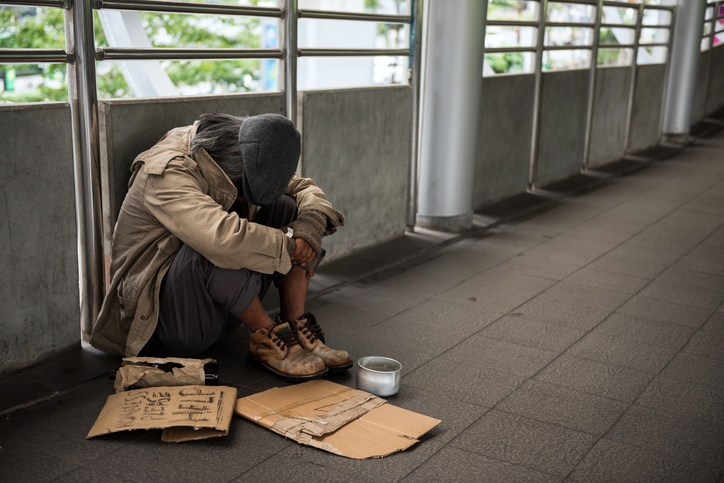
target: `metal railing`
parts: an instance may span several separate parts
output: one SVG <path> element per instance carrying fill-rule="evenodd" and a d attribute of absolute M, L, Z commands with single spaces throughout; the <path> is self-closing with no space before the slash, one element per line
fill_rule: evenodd
<path fill-rule="evenodd" d="M 411 25 L 411 33 L 418 32 L 421 13 L 421 0 L 413 0 L 412 15 L 390 15 L 297 9 L 297 0 L 279 0 L 278 7 L 260 7 L 158 0 L 0 0 L 0 5 L 65 8 L 67 51 L 56 49 L 0 49 L 0 63 L 66 63 L 68 67 L 68 90 L 72 116 L 79 264 L 81 331 L 83 339 L 87 341 L 100 308 L 105 289 L 100 193 L 100 160 L 95 62 L 112 60 L 251 59 L 277 59 L 281 61 L 279 89 L 284 95 L 284 114 L 297 124 L 297 57 L 368 56 L 408 56 L 419 52 L 419 35 L 415 35 L 415 44 L 409 49 L 351 49 L 297 48 L 298 19 L 350 20 Z M 283 24 L 278 41 L 279 49 L 248 49 L 236 48 L 216 49 L 194 48 L 94 48 L 93 9 L 110 9 L 185 14 L 202 14 L 278 18 Z M 415 55 L 410 62 L 410 82 L 413 92 L 413 125 L 417 126 L 419 90 L 419 55 Z M 416 174 L 417 131 L 414 127 L 410 165 L 411 178 Z M 415 191 L 411 186 L 408 195 L 414 209 Z"/>

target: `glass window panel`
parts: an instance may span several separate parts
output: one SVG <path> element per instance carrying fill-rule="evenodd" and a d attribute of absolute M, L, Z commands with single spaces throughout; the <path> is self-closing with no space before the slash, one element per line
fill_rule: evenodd
<path fill-rule="evenodd" d="M 0 7 L 0 46 L 4 48 L 43 49 L 66 49 L 65 38 L 64 13 L 63 9 L 27 7 Z M 58 101 L 68 101 L 66 64 L 0 64 L 0 104 L 7 103 Z"/>
<path fill-rule="evenodd" d="M 534 21 L 538 20 L 538 15 L 539 3 L 534 1 L 497 0 L 489 0 L 487 15 L 488 20 Z"/>
<path fill-rule="evenodd" d="M 670 25 L 671 21 L 671 12 L 662 10 L 644 10 L 642 21 L 642 25 Z"/>
<path fill-rule="evenodd" d="M 599 41 L 601 45 L 614 45 L 621 44 L 630 45 L 634 43 L 636 29 L 630 28 L 617 28 L 613 29 L 609 28 L 601 28 Z"/>
<path fill-rule="evenodd" d="M 602 23 L 618 24 L 635 25 L 638 13 L 637 9 L 629 8 L 622 8 L 618 7 L 604 6 L 602 13 Z"/>
<path fill-rule="evenodd" d="M 542 67 L 544 71 L 564 70 L 573 69 L 582 69 L 590 67 L 591 50 L 566 50 L 564 51 L 545 51 L 543 57 L 543 63 Z"/>
<path fill-rule="evenodd" d="M 712 28 L 711 22 L 707 21 L 707 22 L 703 24 L 703 31 L 702 35 L 704 36 L 708 36 L 711 32 L 711 26 Z"/>
<path fill-rule="evenodd" d="M 616 49 L 605 48 L 599 49 L 598 54 L 597 65 L 602 66 L 622 66 L 631 65 L 633 57 L 633 49 Z"/>
<path fill-rule="evenodd" d="M 485 44 L 486 48 L 505 47 L 532 47 L 536 45 L 536 36 L 537 28 L 531 27 L 513 27 L 489 26 L 486 30 Z"/>
<path fill-rule="evenodd" d="M 640 47 L 637 58 L 637 64 L 657 64 L 666 62 L 667 52 L 667 47 L 656 46 L 658 47 Z"/>
<path fill-rule="evenodd" d="M 594 22 L 595 8 L 593 5 L 579 4 L 569 4 L 550 2 L 548 5 L 547 22 L 571 22 L 590 23 Z"/>
<path fill-rule="evenodd" d="M 669 29 L 664 29 L 642 28 L 641 32 L 640 41 L 641 44 L 652 43 L 664 43 L 668 42 L 669 38 Z"/>
<path fill-rule="evenodd" d="M 709 37 L 705 37 L 701 39 L 700 47 L 700 51 L 705 51 L 709 50 L 710 39 Z"/>
<path fill-rule="evenodd" d="M 529 52 L 524 52 L 520 53 L 486 54 L 485 57 L 483 76 L 491 76 L 501 74 L 510 74 L 531 73 L 535 71 L 535 53 Z"/>
<path fill-rule="evenodd" d="M 724 3 L 722 4 L 720 4 L 719 7 L 717 17 L 723 17 L 724 15 Z"/>
<path fill-rule="evenodd" d="M 711 20 L 713 17 L 714 12 L 714 8 L 712 7 L 707 7 L 705 10 L 705 20 Z"/>
<path fill-rule="evenodd" d="M 593 29 L 589 28 L 583 28 L 577 27 L 573 28 L 567 27 L 550 27 L 546 29 L 544 45 L 549 46 L 576 46 L 591 45 Z"/>
<path fill-rule="evenodd" d="M 720 33 L 718 33 L 714 35 L 713 43 L 714 47 L 718 47 L 724 44 L 724 32 Z"/>
<path fill-rule="evenodd" d="M 719 19 L 715 24 L 715 32 L 719 32 L 723 30 L 724 30 L 724 19 Z"/>

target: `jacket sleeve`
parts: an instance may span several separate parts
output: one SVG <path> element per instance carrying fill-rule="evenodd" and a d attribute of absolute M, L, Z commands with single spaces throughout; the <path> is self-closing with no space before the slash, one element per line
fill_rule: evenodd
<path fill-rule="evenodd" d="M 340 211 L 336 210 L 328 200 L 323 192 L 315 183 L 311 178 L 303 178 L 295 175 L 290 182 L 284 194 L 286 194 L 293 197 L 296 201 L 300 212 L 307 210 L 316 210 L 321 212 L 327 217 L 327 224 L 324 235 L 331 235 L 337 231 L 337 227 L 344 226 L 345 222 L 345 217 Z"/>
<path fill-rule="evenodd" d="M 145 205 L 150 214 L 183 242 L 203 255 L 216 266 L 227 269 L 237 269 L 244 268 L 268 274 L 275 272 L 286 273 L 291 269 L 291 262 L 286 247 L 285 237 L 281 230 L 250 222 L 233 213 L 229 213 L 218 203 L 204 191 L 205 182 L 179 159 L 169 162 L 162 175 L 149 175 L 145 191 Z"/>

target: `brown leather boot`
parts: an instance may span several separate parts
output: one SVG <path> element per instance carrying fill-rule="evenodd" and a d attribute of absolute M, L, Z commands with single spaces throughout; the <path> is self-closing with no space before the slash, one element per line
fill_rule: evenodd
<path fill-rule="evenodd" d="M 347 351 L 333 349 L 325 345 L 324 333 L 318 324 L 314 315 L 308 312 L 304 314 L 298 319 L 290 319 L 287 321 L 296 325 L 297 337 L 302 347 L 312 354 L 320 358 L 324 363 L 330 372 L 339 372 L 351 368 L 353 363 Z M 276 320 L 280 321 L 279 316 Z"/>
<path fill-rule="evenodd" d="M 317 356 L 308 352 L 300 346 L 296 336 L 296 328 L 289 323 L 279 323 L 270 330 L 263 328 L 251 333 L 250 347 L 247 356 L 247 361 L 253 364 L 261 366 L 283 379 L 292 382 L 300 382 L 323 377 L 328 371 L 324 362 Z"/>

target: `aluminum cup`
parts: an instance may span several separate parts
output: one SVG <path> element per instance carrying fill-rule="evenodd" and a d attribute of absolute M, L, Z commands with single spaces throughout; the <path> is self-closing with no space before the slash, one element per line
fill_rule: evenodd
<path fill-rule="evenodd" d="M 400 362 L 390 358 L 378 356 L 367 356 L 359 359 L 356 383 L 358 389 L 383 397 L 394 395 L 399 391 L 402 366 Z"/>

